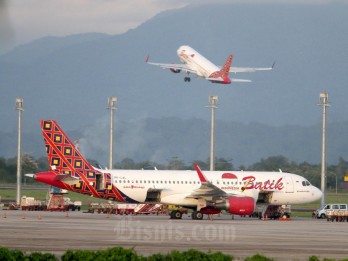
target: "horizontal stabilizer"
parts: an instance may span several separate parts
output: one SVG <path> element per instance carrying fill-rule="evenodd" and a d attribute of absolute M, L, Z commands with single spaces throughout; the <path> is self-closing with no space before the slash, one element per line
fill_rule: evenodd
<path fill-rule="evenodd" d="M 232 78 L 231 81 L 234 82 L 253 82 L 251 80 L 245 79 L 240 79 Z"/>
<path fill-rule="evenodd" d="M 57 175 L 55 179 L 56 181 L 60 181 L 68 185 L 73 185 L 78 184 L 80 180 L 79 179 L 79 178 L 74 177 L 64 174 L 60 174 L 58 175 Z"/>

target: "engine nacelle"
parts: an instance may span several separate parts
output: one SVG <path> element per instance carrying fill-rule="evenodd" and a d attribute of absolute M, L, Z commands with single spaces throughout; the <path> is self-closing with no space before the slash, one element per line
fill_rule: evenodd
<path fill-rule="evenodd" d="M 226 198 L 224 202 L 218 203 L 215 204 L 216 208 L 223 210 L 225 210 L 232 214 L 243 215 L 250 215 L 253 213 L 255 206 L 255 202 L 253 197 L 243 197 L 231 196 L 227 198 Z"/>
<path fill-rule="evenodd" d="M 179 69 L 170 68 L 171 72 L 175 73 L 179 73 L 182 71 Z"/>

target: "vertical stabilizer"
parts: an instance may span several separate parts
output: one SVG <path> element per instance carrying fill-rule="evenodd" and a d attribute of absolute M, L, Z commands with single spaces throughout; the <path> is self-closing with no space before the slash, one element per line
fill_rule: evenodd
<path fill-rule="evenodd" d="M 124 201 L 124 199 L 116 187 L 112 185 L 111 174 L 109 173 L 103 173 L 93 167 L 81 154 L 73 143 L 54 120 L 42 120 L 41 125 L 42 133 L 44 137 L 48 160 L 51 170 L 50 172 L 36 174 L 35 176 L 37 180 L 42 179 L 42 180 L 51 181 L 55 184 L 61 183 L 66 189 L 80 193 L 92 195 L 96 197 L 100 197 L 111 200 Z M 64 181 L 73 179 L 78 180 L 72 184 Z M 49 178 L 46 177 L 50 174 Z"/>
<path fill-rule="evenodd" d="M 231 83 L 231 79 L 229 77 L 229 73 L 233 58 L 233 55 L 229 55 L 226 60 L 225 64 L 223 66 L 220 71 L 217 71 L 211 74 L 207 79 L 215 83 L 229 84 Z"/>

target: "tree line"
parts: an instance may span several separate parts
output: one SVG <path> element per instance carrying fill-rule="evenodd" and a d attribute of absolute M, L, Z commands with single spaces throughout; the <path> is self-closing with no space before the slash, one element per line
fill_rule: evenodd
<path fill-rule="evenodd" d="M 277 156 L 271 156 L 249 166 L 240 166 L 236 168 L 232 163 L 232 159 L 228 159 L 221 157 L 215 159 L 215 170 L 222 171 L 228 170 L 263 171 L 278 171 L 294 173 L 298 174 L 308 179 L 315 186 L 320 187 L 321 173 L 321 164 L 311 164 L 307 162 L 297 163 L 292 161 L 281 155 Z M 210 164 L 209 158 L 205 160 L 198 160 L 188 163 L 181 159 L 174 157 L 168 160 L 166 164 L 149 161 L 136 162 L 130 158 L 126 158 L 114 164 L 112 168 L 119 169 L 146 169 L 173 170 L 194 170 L 193 164 L 197 163 L 202 170 L 209 170 Z M 35 160 L 31 155 L 26 154 L 22 156 L 22 183 L 31 183 L 36 182 L 29 178 L 25 177 L 25 173 L 35 173 L 49 170 L 46 156 Z M 348 162 L 341 157 L 336 165 L 327 165 L 327 187 L 334 190 L 336 186 L 336 177 L 339 189 L 344 186 L 343 178 L 348 169 Z M 7 159 L 0 157 L 0 183 L 16 183 L 17 177 L 17 158 L 11 158 Z M 98 162 L 92 159 L 87 160 L 93 165 L 99 167 Z"/>

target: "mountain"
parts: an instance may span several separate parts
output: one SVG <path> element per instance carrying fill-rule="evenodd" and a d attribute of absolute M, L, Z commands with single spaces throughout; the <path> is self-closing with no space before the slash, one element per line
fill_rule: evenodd
<path fill-rule="evenodd" d="M 290 126 L 311 127 L 321 122 L 321 108 L 317 106 L 320 91 L 328 91 L 331 105 L 328 112 L 328 122 L 339 123 L 348 121 L 347 87 L 348 35 L 346 31 L 348 23 L 348 9 L 345 3 L 336 3 L 311 5 L 271 4 L 266 5 L 236 4 L 193 5 L 180 9 L 163 12 L 135 29 L 119 35 L 110 35 L 94 33 L 61 37 L 47 37 L 19 47 L 0 57 L 0 107 L 1 133 L 15 132 L 17 125 L 17 113 L 15 109 L 15 98 L 24 97 L 23 133 L 40 133 L 38 123 L 40 119 L 55 119 L 67 130 L 93 129 L 94 134 L 106 126 L 100 124 L 107 115 L 107 96 L 117 96 L 118 100 L 116 116 L 127 131 L 128 140 L 138 142 L 140 153 L 147 150 L 142 145 L 148 145 L 130 127 L 137 123 L 141 128 L 148 119 L 158 119 L 176 117 L 196 131 L 193 140 L 204 136 L 203 129 L 194 126 L 190 119 L 195 118 L 209 121 L 210 113 L 206 107 L 209 95 L 219 95 L 219 103 L 216 118 L 227 124 L 237 123 L 242 126 L 257 123 L 258 133 L 252 133 L 244 140 L 240 137 L 239 143 L 243 143 L 247 151 L 239 150 L 240 158 L 247 159 L 254 150 L 258 159 L 270 153 L 265 145 L 274 145 L 275 141 L 261 139 L 259 134 L 269 129 L 286 128 Z M 150 60 L 161 62 L 178 62 L 176 51 L 179 45 L 189 44 L 217 64 L 222 64 L 229 53 L 234 53 L 234 66 L 269 66 L 276 60 L 276 66 L 273 71 L 246 74 L 238 77 L 254 80 L 249 84 L 215 85 L 200 79 L 192 79 L 191 83 L 184 83 L 183 76 L 144 64 L 145 55 L 150 54 Z M 298 138 L 297 142 L 300 146 L 301 137 L 297 136 L 297 127 L 292 127 L 293 133 L 283 137 L 275 154 L 282 154 L 282 148 L 296 144 L 290 137 Z M 303 160 L 310 160 L 314 148 L 300 147 L 293 157 L 304 154 Z M 157 138 L 155 130 L 166 127 L 159 123 L 153 127 L 153 141 Z M 226 131 L 222 133 L 225 141 L 236 138 Z M 173 132 L 173 139 L 180 139 L 186 132 Z M 308 135 L 308 142 L 316 144 L 318 137 Z M 175 144 L 169 144 L 164 150 L 177 149 Z M 181 146 L 188 147 L 193 145 L 188 141 Z M 9 154 L 0 148 L 0 155 Z M 347 129 L 341 129 L 340 133 L 346 133 Z M 335 144 L 344 144 L 343 139 Z M 99 145 L 95 144 L 94 150 L 98 150 Z M 193 148 L 180 148 L 187 151 Z"/>

